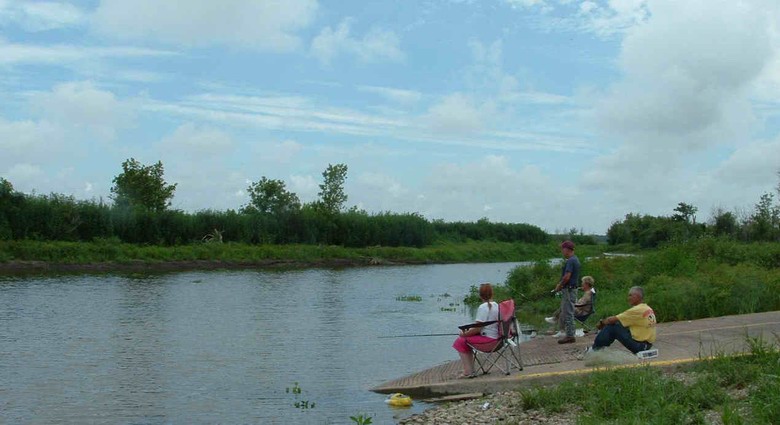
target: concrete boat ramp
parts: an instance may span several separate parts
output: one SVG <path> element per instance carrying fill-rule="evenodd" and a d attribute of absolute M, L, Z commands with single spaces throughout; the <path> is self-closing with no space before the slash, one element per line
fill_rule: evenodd
<path fill-rule="evenodd" d="M 515 369 L 507 376 L 495 367 L 490 373 L 471 379 L 457 379 L 462 370 L 459 361 L 453 361 L 381 384 L 371 390 L 380 393 L 402 393 L 418 399 L 428 399 L 463 394 L 481 394 L 512 390 L 557 382 L 568 377 L 591 372 L 599 368 L 585 365 L 590 361 L 583 361 L 583 353 L 592 342 L 595 335 L 591 333 L 583 337 L 579 337 L 574 344 L 558 345 L 556 339 L 550 336 L 539 336 L 519 345 L 524 367 L 522 371 Z M 648 360 L 641 360 L 633 356 L 616 341 L 609 349 L 622 359 L 625 367 L 646 363 L 660 367 L 672 367 L 715 355 L 741 353 L 748 350 L 747 337 L 760 338 L 769 343 L 780 345 L 780 311 L 657 324 L 657 340 L 653 348 L 658 348 L 658 357 Z M 453 357 L 457 357 L 453 349 Z"/>

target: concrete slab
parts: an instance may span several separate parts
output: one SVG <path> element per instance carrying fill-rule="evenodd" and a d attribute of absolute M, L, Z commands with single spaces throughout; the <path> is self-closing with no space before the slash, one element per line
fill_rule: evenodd
<path fill-rule="evenodd" d="M 594 334 L 578 339 L 575 344 L 559 345 L 556 338 L 540 336 L 520 345 L 519 349 L 523 359 L 524 369 L 520 371 L 515 369 L 508 377 L 495 368 L 488 374 L 471 379 L 456 379 L 462 370 L 459 361 L 453 361 L 379 385 L 371 390 L 380 393 L 403 393 L 416 398 L 427 398 L 466 393 L 488 393 L 511 390 L 556 382 L 568 377 L 591 372 L 598 369 L 586 366 L 581 359 L 585 349 L 592 344 Z M 627 367 L 645 363 L 661 367 L 672 367 L 715 355 L 742 353 L 749 349 L 746 337 L 761 338 L 776 345 L 780 344 L 780 311 L 712 318 L 689 321 L 662 323 L 657 327 L 657 340 L 654 347 L 660 351 L 658 357 L 643 361 L 637 358 Z M 614 343 L 614 349 L 626 350 L 618 343 Z"/>

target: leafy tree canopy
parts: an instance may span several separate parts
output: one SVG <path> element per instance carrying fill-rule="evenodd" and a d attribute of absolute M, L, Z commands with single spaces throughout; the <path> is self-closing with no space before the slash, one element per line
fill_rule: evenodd
<path fill-rule="evenodd" d="M 695 215 L 698 210 L 695 206 L 688 204 L 684 202 L 680 202 L 676 208 L 674 209 L 675 213 L 671 217 L 676 221 L 678 221 L 695 224 Z"/>
<path fill-rule="evenodd" d="M 117 206 L 124 207 L 142 208 L 153 211 L 164 211 L 169 207 L 176 188 L 176 184 L 167 184 L 164 179 L 164 170 L 161 161 L 149 166 L 145 166 L 132 157 L 122 163 L 123 171 L 112 180 L 114 184 L 111 188 L 112 198 Z"/>
<path fill-rule="evenodd" d="M 278 215 L 287 212 L 299 210 L 301 205 L 297 195 L 288 191 L 283 181 L 268 178 L 263 176 L 260 181 L 251 183 L 247 188 L 250 198 L 250 203 L 241 210 L 244 212 L 258 212 Z"/>
<path fill-rule="evenodd" d="M 13 186 L 10 181 L 9 181 L 4 178 L 0 177 L 0 196 L 5 196 L 9 195 L 14 192 Z"/>
<path fill-rule="evenodd" d="M 319 194 L 319 205 L 325 212 L 333 214 L 337 213 L 343 210 L 345 204 L 348 198 L 344 190 L 344 184 L 346 180 L 348 168 L 346 164 L 337 164 L 335 165 L 329 164 L 327 168 L 323 173 L 323 183 L 319 185 L 320 190 Z"/>

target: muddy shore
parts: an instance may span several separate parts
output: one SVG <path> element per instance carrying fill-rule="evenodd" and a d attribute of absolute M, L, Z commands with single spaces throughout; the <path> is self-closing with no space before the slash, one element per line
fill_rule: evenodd
<path fill-rule="evenodd" d="M 153 262 L 138 260 L 122 262 L 82 263 L 54 263 L 42 261 L 16 261 L 0 262 L 0 274 L 53 273 L 99 273 L 122 272 L 168 272 L 198 270 L 239 270 L 266 269 L 277 270 L 313 268 L 344 268 L 374 266 L 411 265 L 433 264 L 429 262 L 416 261 L 390 261 L 373 258 L 362 258 L 360 259 L 327 259 L 312 261 L 284 260 L 273 259 L 243 262 L 238 261 L 202 260 L 170 261 Z"/>

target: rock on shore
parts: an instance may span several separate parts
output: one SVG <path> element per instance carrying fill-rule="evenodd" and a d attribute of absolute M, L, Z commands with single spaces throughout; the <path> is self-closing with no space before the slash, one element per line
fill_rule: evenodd
<path fill-rule="evenodd" d="M 578 409 L 574 405 L 571 410 L 564 413 L 552 414 L 538 410 L 523 410 L 521 394 L 517 392 L 503 392 L 489 395 L 482 398 L 466 401 L 449 403 L 441 405 L 401 420 L 398 424 L 435 424 L 439 425 L 482 424 L 569 424 L 576 423 L 576 416 Z"/>

